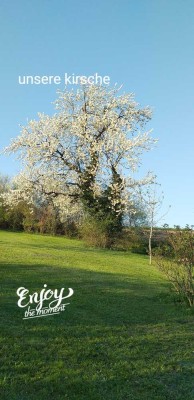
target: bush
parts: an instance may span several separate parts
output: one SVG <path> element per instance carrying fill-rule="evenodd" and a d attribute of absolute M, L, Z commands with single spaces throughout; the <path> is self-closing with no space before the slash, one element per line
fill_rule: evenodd
<path fill-rule="evenodd" d="M 64 235 L 70 238 L 73 238 L 78 237 L 79 229 L 78 231 L 78 226 L 75 221 L 71 220 L 70 220 L 63 223 L 58 222 L 57 227 L 57 234 L 62 235 Z"/>
<path fill-rule="evenodd" d="M 13 208 L 10 208 L 6 209 L 5 219 L 7 223 L 8 229 L 15 231 L 22 231 L 23 229 L 23 223 L 26 216 L 29 211 L 30 214 L 29 206 L 24 202 L 19 202 L 18 205 Z"/>
<path fill-rule="evenodd" d="M 79 230 L 80 235 L 87 245 L 97 247 L 104 248 L 109 247 L 109 238 L 107 234 L 107 225 L 106 221 L 100 221 L 93 219 L 95 218 L 91 218 L 89 219 L 85 219 L 81 226 Z"/>
<path fill-rule="evenodd" d="M 89 218 L 84 221 L 79 230 L 80 236 L 89 246 L 104 248 L 109 248 L 114 250 L 123 251 L 131 251 L 135 253 L 143 254 L 147 254 L 147 243 L 140 233 L 141 230 L 138 228 L 126 228 L 121 231 L 118 231 L 117 234 L 113 233 L 111 237 L 110 233 L 110 229 L 109 220 L 98 221 L 93 218 Z"/>
<path fill-rule="evenodd" d="M 162 246 L 158 250 L 155 254 L 155 260 L 159 270 L 163 272 L 171 283 L 174 289 L 179 295 L 182 299 L 186 300 L 191 308 L 194 304 L 194 279 L 193 275 L 194 263 L 194 233 L 190 228 L 185 230 L 178 230 L 168 233 L 168 245 Z"/>

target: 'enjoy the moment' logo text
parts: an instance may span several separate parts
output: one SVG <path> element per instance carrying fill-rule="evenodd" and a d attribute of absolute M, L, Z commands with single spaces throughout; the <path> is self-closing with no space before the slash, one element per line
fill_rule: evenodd
<path fill-rule="evenodd" d="M 24 287 L 19 287 L 16 292 L 19 298 L 17 303 L 19 307 L 25 309 L 24 314 L 24 319 L 34 318 L 39 317 L 47 316 L 55 314 L 59 314 L 61 311 L 65 311 L 66 306 L 71 303 L 63 303 L 63 299 L 64 300 L 72 296 L 74 292 L 72 288 L 68 288 L 68 293 L 65 293 L 65 288 L 57 289 L 52 290 L 47 288 L 47 284 L 44 284 L 44 288 L 39 292 L 35 292 L 30 295 L 29 290 Z"/>

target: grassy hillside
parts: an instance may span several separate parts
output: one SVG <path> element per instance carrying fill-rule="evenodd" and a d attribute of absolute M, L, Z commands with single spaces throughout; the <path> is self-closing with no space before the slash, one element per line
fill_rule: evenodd
<path fill-rule="evenodd" d="M 1 400 L 8 400 L 123 400 L 180 400 L 185 399 L 190 400 L 194 398 L 194 317 L 190 311 L 179 304 L 175 304 L 173 295 L 169 295 L 168 284 L 154 267 L 150 267 L 146 257 L 128 253 L 89 249 L 85 248 L 82 242 L 63 238 L 17 233 L 0 232 L 1 300 Z M 70 304 L 64 313 L 47 317 L 23 320 L 23 310 L 18 308 L 16 290 L 21 286 L 28 288 L 31 292 L 40 291 L 45 283 L 51 288 L 72 287 L 75 293 L 69 300 Z"/>

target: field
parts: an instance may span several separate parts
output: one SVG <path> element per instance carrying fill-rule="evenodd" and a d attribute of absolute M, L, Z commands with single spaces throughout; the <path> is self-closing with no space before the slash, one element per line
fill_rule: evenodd
<path fill-rule="evenodd" d="M 153 400 L 194 400 L 194 314 L 184 305 L 176 301 L 174 294 L 170 293 L 168 283 L 154 266 L 149 267 L 147 257 L 123 252 L 87 249 L 81 241 L 56 237 L 6 232 L 0 231 L 1 296 L 1 400 Z M 73 287 L 74 295 L 69 299 L 70 304 L 65 312 L 47 317 L 23 320 L 23 310 L 17 306 L 16 288 L 23 286 L 33 292 L 40 291 L 45 283 L 51 288 Z"/>

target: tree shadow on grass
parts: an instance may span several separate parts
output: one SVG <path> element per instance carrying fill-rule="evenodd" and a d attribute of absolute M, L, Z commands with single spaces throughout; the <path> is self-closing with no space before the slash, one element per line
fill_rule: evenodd
<path fill-rule="evenodd" d="M 71 319 L 71 323 L 85 323 L 89 325 L 95 322 L 106 325 L 135 324 L 153 323 L 157 322 L 162 323 L 172 319 L 172 315 L 177 314 L 177 310 L 168 291 L 169 285 L 165 282 L 157 282 L 150 277 L 150 281 L 143 277 L 136 278 L 125 275 L 100 272 L 72 267 L 68 268 L 54 267 L 50 265 L 29 264 L 31 265 L 21 264 L 16 265 L 8 264 L 3 264 L 0 268 L 3 277 L 1 281 L 1 286 L 2 304 L 5 304 L 4 311 L 8 305 L 19 315 L 21 310 L 17 306 L 18 297 L 16 293 L 17 288 L 21 286 L 29 289 L 30 294 L 43 289 L 43 285 L 47 283 L 47 287 L 52 289 L 64 287 L 66 288 L 71 287 L 74 291 L 74 295 L 70 300 L 71 304 L 69 313 Z"/>
<path fill-rule="evenodd" d="M 192 385 L 192 360 L 187 364 L 192 351 L 193 341 L 193 321 L 184 309 L 175 307 L 167 291 L 167 284 L 160 281 L 157 285 L 151 278 L 149 282 L 142 278 L 132 279 L 126 275 L 92 271 L 84 269 L 54 267 L 50 265 L 19 265 L 3 264 L 1 270 L 2 326 L 1 330 L 3 353 L 2 376 L 2 400 L 42 400 L 55 399 L 84 400 L 113 399 L 117 400 L 180 399 L 184 398 L 191 399 Z M 69 300 L 70 304 L 65 311 L 57 315 L 23 321 L 23 310 L 18 307 L 16 291 L 19 286 L 25 286 L 32 293 L 43 288 L 45 282 L 50 289 L 72 287 L 75 293 Z M 186 368 L 181 362 L 186 361 Z M 183 376 L 188 378 L 185 382 Z"/>

